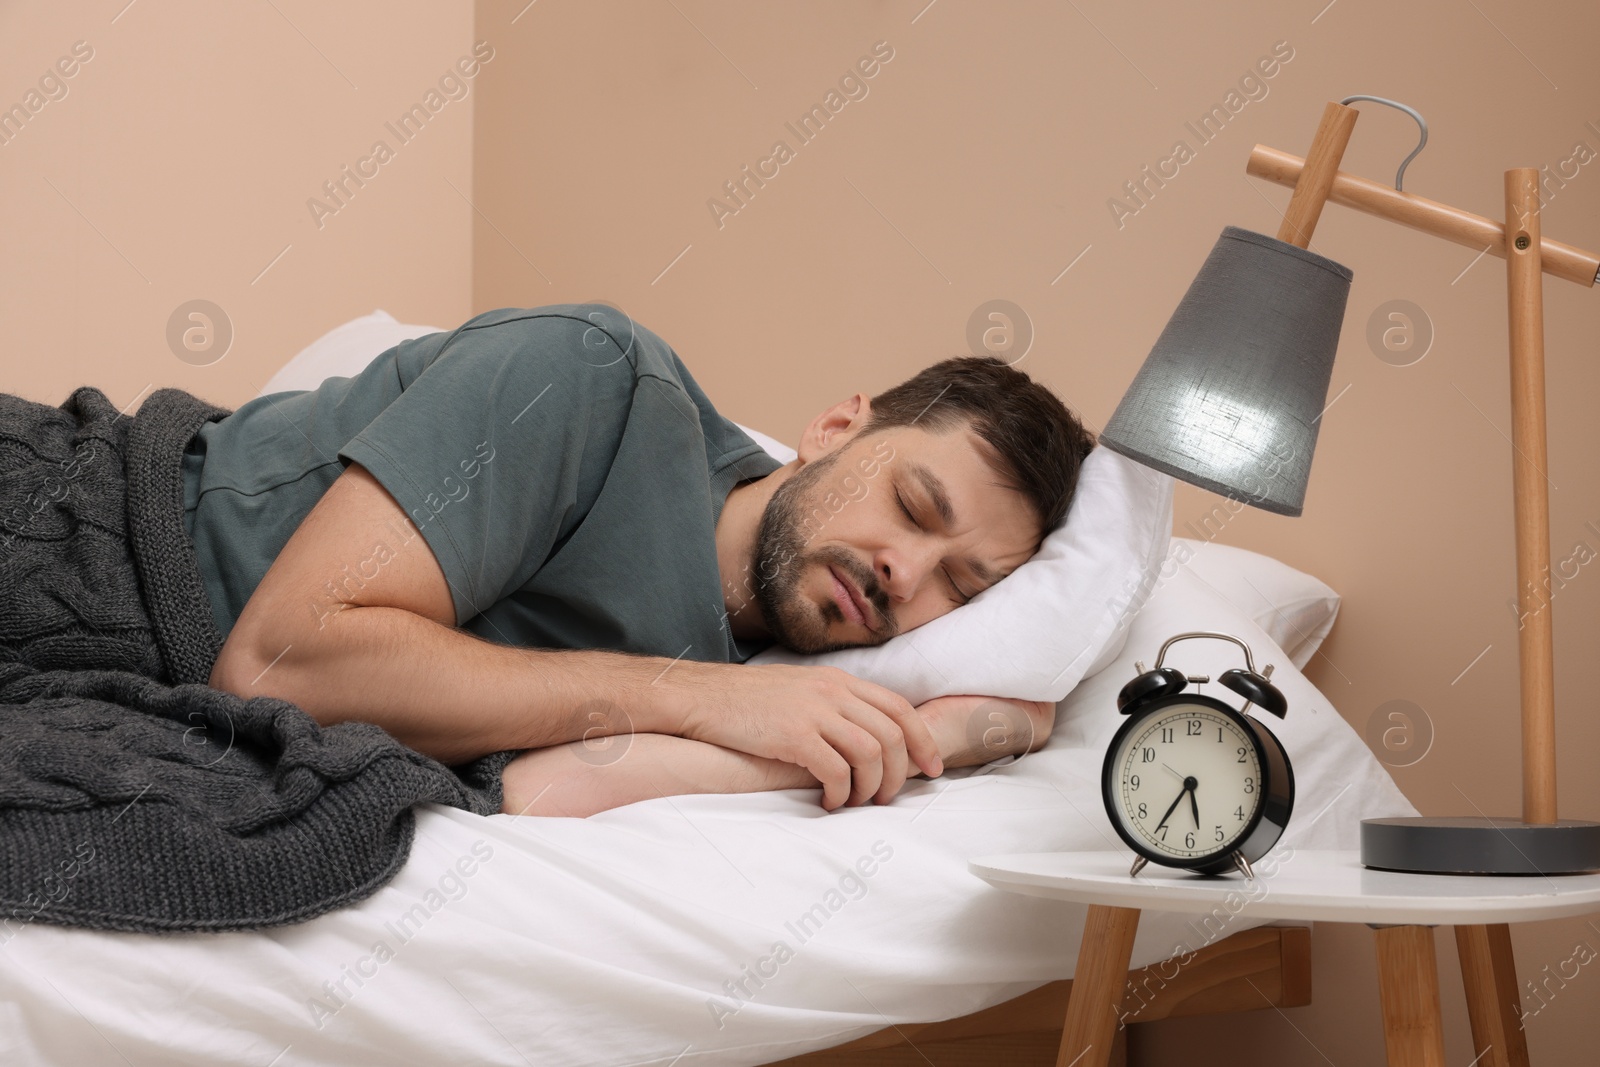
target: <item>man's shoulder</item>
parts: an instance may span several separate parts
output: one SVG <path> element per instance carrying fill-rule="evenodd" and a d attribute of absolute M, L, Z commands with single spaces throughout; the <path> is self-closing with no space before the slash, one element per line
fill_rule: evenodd
<path fill-rule="evenodd" d="M 593 302 L 549 305 L 529 308 L 508 307 L 485 312 L 465 322 L 455 333 L 489 340 L 515 348 L 519 354 L 544 364 L 581 373 L 610 368 L 627 371 L 634 381 L 644 377 L 658 378 L 682 387 L 686 370 L 666 342 L 619 309 L 607 304 Z"/>
<path fill-rule="evenodd" d="M 645 387 L 673 394 L 675 407 L 702 428 L 713 463 L 731 453 L 746 453 L 753 442 L 718 411 L 684 362 L 666 341 L 622 310 L 606 303 L 591 302 L 524 308 L 504 308 L 482 313 L 461 326 L 458 331 L 494 336 L 496 345 L 511 345 L 518 356 L 579 387 L 615 391 L 619 377 L 626 378 L 629 393 L 646 383 Z"/>

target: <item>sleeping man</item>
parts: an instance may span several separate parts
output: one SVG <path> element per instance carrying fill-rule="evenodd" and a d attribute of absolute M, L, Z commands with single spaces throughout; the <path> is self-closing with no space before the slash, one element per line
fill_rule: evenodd
<path fill-rule="evenodd" d="M 1053 705 L 975 695 L 944 697 L 914 708 L 898 694 L 829 666 L 745 663 L 773 641 L 803 654 L 881 643 L 953 610 L 1024 563 L 1065 514 L 1092 437 L 1049 390 L 995 359 L 947 359 L 875 398 L 858 393 L 818 414 L 803 431 L 796 460 L 783 465 L 717 412 L 668 344 L 604 304 L 490 311 L 453 330 L 400 343 L 352 378 L 331 378 L 314 391 L 266 394 L 200 429 L 183 452 L 184 515 L 222 643 L 209 683 L 244 697 L 271 695 L 295 702 L 323 724 L 374 722 L 411 748 L 453 766 L 496 752 L 520 751 L 504 769 L 505 812 L 576 816 L 663 794 L 821 787 L 825 809 L 891 800 L 907 779 L 1034 749 L 1049 735 Z M 969 743 L 971 716 L 999 712 L 1012 725 L 1000 743 Z"/>

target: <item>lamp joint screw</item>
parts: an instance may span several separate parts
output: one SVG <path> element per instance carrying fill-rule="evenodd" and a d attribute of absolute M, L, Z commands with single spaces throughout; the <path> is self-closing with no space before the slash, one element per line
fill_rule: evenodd
<path fill-rule="evenodd" d="M 1517 236 L 1515 240 L 1515 247 L 1519 250 L 1524 250 L 1528 248 L 1530 243 L 1530 238 L 1525 234 Z"/>

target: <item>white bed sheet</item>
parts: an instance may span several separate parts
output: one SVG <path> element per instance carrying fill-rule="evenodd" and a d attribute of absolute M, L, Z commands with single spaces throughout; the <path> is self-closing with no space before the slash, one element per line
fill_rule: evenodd
<path fill-rule="evenodd" d="M 1102 754 L 1118 723 L 1114 694 L 1168 635 L 1189 629 L 1222 629 L 1248 642 L 1291 702 L 1288 720 L 1271 722 L 1293 757 L 1300 795 L 1278 862 L 1292 864 L 1294 848 L 1356 848 L 1359 818 L 1415 812 L 1351 728 L 1254 623 L 1182 568 L 1168 569 L 1114 664 L 1081 684 L 1059 707 L 1057 730 L 1043 749 L 1020 760 L 910 783 L 890 806 L 823 812 L 815 790 L 660 798 L 582 820 L 476 815 L 441 807 L 420 808 L 413 855 L 394 881 L 362 904 L 292 927 L 260 932 L 156 937 L 26 925 L 0 948 L 0 1063 L 287 1066 L 299 1064 L 759 1064 L 840 1043 L 888 1025 L 953 1017 L 1001 1002 L 1073 972 L 1085 909 L 996 890 L 967 871 L 969 857 L 1000 852 L 1117 847 L 1097 791 Z M 1260 923 L 1247 906 L 1220 928 L 1201 930 L 1183 916 L 1146 913 L 1132 954 L 1138 967 Z M 1216 642 L 1185 642 L 1169 661 L 1196 673 L 1236 665 L 1237 648 Z"/>

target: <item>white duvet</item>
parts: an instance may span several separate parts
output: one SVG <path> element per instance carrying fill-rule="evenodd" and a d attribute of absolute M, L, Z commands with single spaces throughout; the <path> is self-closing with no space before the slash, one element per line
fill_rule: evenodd
<path fill-rule="evenodd" d="M 822 811 L 817 790 L 660 798 L 582 819 L 482 817 L 438 806 L 419 809 L 416 844 L 402 873 L 365 903 L 292 927 L 262 932 L 159 937 L 26 925 L 0 947 L 0 1063 L 21 1065 L 176 1064 L 282 1067 L 298 1064 L 759 1064 L 846 1041 L 895 1023 L 931 1021 L 976 1011 L 1073 973 L 1084 908 L 996 890 L 967 871 L 968 858 L 1004 852 L 1119 848 L 1098 796 L 1102 754 L 1119 721 L 1113 699 L 1139 659 L 1150 665 L 1162 640 L 1182 630 L 1221 629 L 1246 640 L 1290 701 L 1288 719 L 1268 721 L 1290 750 L 1300 792 L 1279 860 L 1292 863 L 1293 848 L 1356 848 L 1359 818 L 1415 813 L 1354 732 L 1256 624 L 1181 567 L 1172 569 L 1132 625 L 1126 647 L 1111 666 L 1085 680 L 1059 707 L 1057 730 L 1043 749 L 1020 760 L 910 783 L 889 806 Z M 1145 913 L 1131 963 L 1139 967 L 1259 923 L 1246 905 L 1224 929 L 1201 930 L 1186 916 Z M 1237 648 L 1218 642 L 1183 642 L 1169 661 L 1198 674 L 1236 666 Z M 1200 690 L 1237 702 L 1213 684 Z"/>

